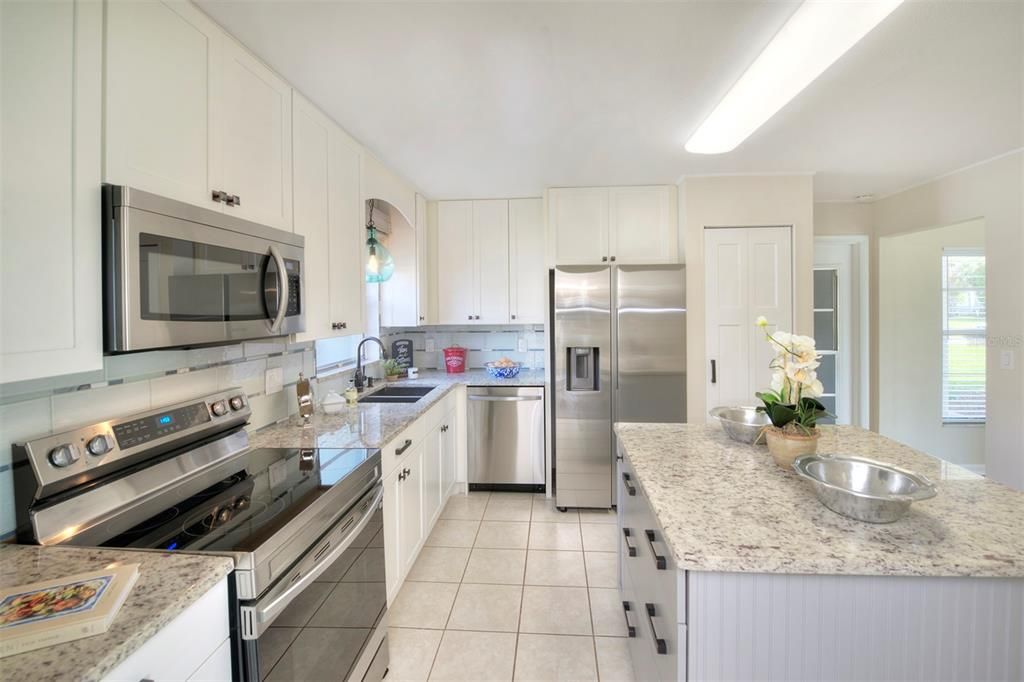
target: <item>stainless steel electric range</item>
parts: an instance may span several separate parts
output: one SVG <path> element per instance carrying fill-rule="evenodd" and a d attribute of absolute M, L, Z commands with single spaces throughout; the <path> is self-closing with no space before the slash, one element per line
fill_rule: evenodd
<path fill-rule="evenodd" d="M 13 445 L 18 541 L 37 544 L 118 547 L 230 555 L 236 564 L 230 585 L 235 679 L 305 679 L 313 669 L 328 669 L 341 680 L 379 680 L 387 673 L 386 600 L 382 541 L 382 487 L 379 449 L 251 449 L 244 426 L 252 413 L 242 390 L 232 389 L 202 398 L 99 423 Z"/>

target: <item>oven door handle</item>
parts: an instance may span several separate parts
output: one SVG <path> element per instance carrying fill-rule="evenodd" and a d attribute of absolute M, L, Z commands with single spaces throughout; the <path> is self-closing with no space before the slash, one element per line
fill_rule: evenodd
<path fill-rule="evenodd" d="M 382 501 L 384 489 L 382 484 L 378 484 L 372 502 L 367 506 L 363 517 L 341 542 L 319 560 L 314 568 L 291 584 L 288 588 L 279 594 L 267 595 L 273 597 L 266 603 L 259 601 L 251 606 L 242 606 L 242 640 L 256 640 L 278 615 L 307 587 L 323 574 L 327 569 L 343 552 L 349 548 L 352 542 L 365 528 Z"/>
<path fill-rule="evenodd" d="M 277 295 L 277 310 L 273 321 L 270 326 L 270 331 L 274 333 L 278 333 L 280 329 L 288 310 L 288 305 L 290 294 L 288 276 L 284 259 L 277 247 L 274 245 L 269 245 L 269 253 L 275 262 L 277 271 L 276 274 L 278 280 Z"/>

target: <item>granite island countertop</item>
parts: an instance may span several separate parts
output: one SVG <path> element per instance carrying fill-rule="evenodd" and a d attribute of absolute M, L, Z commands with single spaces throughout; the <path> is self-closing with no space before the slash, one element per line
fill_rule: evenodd
<path fill-rule="evenodd" d="M 621 424 L 616 425 L 619 442 L 634 468 L 636 480 L 648 498 L 679 568 L 696 571 L 914 576 L 1024 577 L 1024 494 L 867 430 L 851 426 L 823 427 L 818 453 L 858 455 L 908 469 L 929 477 L 939 489 L 936 498 L 914 503 L 907 515 L 892 524 L 869 524 L 842 517 L 821 505 L 810 484 L 795 473 L 775 466 L 765 446 L 751 446 L 729 440 L 718 424 Z"/>
<path fill-rule="evenodd" d="M 233 570 L 234 564 L 230 557 L 147 551 L 69 547 L 47 547 L 20 545 L 1 545 L 0 550 L 0 585 L 7 587 L 22 585 L 101 569 L 113 563 L 139 563 L 139 578 L 106 633 L 4 658 L 0 662 L 0 680 L 100 680 L 154 635 L 206 593 Z"/>
<path fill-rule="evenodd" d="M 436 388 L 415 403 L 360 403 L 354 406 L 346 406 L 340 413 L 327 415 L 318 406 L 309 426 L 304 426 L 300 417 L 294 416 L 249 433 L 250 448 L 378 448 L 386 444 L 448 393 L 460 385 L 475 386 L 545 386 L 545 370 L 522 370 L 516 377 L 509 379 L 495 379 L 481 369 L 454 374 L 436 370 L 421 371 L 417 379 L 406 379 L 386 384 L 394 386 L 435 386 Z M 370 392 L 386 385 L 381 380 Z"/>

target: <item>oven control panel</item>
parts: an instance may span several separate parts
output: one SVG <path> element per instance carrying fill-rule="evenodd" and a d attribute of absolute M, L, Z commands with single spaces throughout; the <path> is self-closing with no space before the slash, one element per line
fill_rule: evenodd
<path fill-rule="evenodd" d="M 119 423 L 112 428 L 119 447 L 125 449 L 137 446 L 158 438 L 200 425 L 211 421 L 211 408 L 203 401 L 154 415 Z"/>

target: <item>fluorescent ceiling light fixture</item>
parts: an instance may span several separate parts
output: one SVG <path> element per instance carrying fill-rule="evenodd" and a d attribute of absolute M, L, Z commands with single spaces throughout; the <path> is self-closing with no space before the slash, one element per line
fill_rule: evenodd
<path fill-rule="evenodd" d="M 904 0 L 805 0 L 748 69 L 686 143 L 685 150 L 697 154 L 719 154 L 733 150 L 890 14 Z"/>

